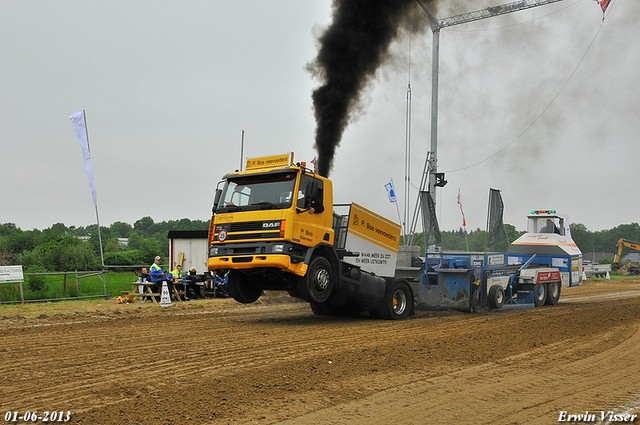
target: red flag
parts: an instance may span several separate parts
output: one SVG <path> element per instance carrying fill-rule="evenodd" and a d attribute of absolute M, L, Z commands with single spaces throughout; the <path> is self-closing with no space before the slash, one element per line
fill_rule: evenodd
<path fill-rule="evenodd" d="M 610 3 L 610 0 L 597 0 L 602 10 L 603 14 L 604 14 L 606 10 Z"/>
<path fill-rule="evenodd" d="M 460 207 L 460 209 L 462 216 L 462 226 L 465 227 L 466 227 L 467 224 L 466 219 L 464 214 L 462 205 L 461 200 L 461 196 L 460 189 L 458 189 L 457 202 L 457 203 Z"/>

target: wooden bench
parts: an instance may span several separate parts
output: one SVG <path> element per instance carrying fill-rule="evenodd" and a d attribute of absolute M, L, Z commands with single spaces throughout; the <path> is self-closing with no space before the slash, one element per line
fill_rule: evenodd
<path fill-rule="evenodd" d="M 126 296 L 130 296 L 134 298 L 134 300 L 137 299 L 141 299 L 142 302 L 149 298 L 154 302 L 158 303 L 157 302 L 155 298 L 157 297 L 161 297 L 160 293 L 147 292 L 143 293 L 138 293 L 140 292 L 133 290 L 135 291 L 121 291 L 121 294 Z"/>
<path fill-rule="evenodd" d="M 158 299 L 163 295 L 160 293 L 154 293 L 151 288 L 155 284 L 147 282 L 143 283 L 135 282 L 132 283 L 133 289 L 132 291 L 121 291 L 122 294 L 130 295 L 135 298 L 141 298 L 143 303 L 146 299 L 151 299 L 154 303 L 158 303 Z M 179 283 L 174 283 L 173 287 L 172 298 L 176 301 L 182 301 L 186 300 L 186 290 L 179 291 L 176 287 Z M 144 286 L 143 293 L 139 292 L 139 287 Z"/>
<path fill-rule="evenodd" d="M 151 299 L 155 303 L 159 302 L 155 299 L 161 297 L 161 293 L 154 293 L 151 288 L 155 284 L 146 282 L 144 283 L 135 282 L 132 283 L 133 289 L 132 291 L 121 291 L 122 295 L 123 294 L 131 295 L 134 299 L 140 298 L 142 302 L 146 301 L 147 299 Z M 139 292 L 139 287 L 144 286 L 143 293 Z"/>

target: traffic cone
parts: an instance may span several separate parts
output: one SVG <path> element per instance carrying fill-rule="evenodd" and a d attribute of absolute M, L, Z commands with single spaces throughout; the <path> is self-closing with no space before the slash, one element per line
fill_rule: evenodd
<path fill-rule="evenodd" d="M 161 293 L 161 299 L 160 306 L 163 307 L 170 307 L 172 304 L 171 299 L 166 281 L 163 281 Z"/>
<path fill-rule="evenodd" d="M 606 280 L 610 280 L 610 272 L 608 271 L 606 272 L 606 276 L 605 278 Z"/>

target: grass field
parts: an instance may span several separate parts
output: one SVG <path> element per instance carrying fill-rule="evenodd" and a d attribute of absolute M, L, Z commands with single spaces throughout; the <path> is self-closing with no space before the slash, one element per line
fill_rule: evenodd
<path fill-rule="evenodd" d="M 136 280 L 136 276 L 131 272 L 119 272 L 107 271 L 105 272 L 76 272 L 49 274 L 25 274 L 23 288 L 25 301 L 93 297 L 106 297 L 111 298 L 117 296 L 123 291 L 132 289 L 132 283 Z M 19 283 L 2 283 L 0 287 L 0 303 L 20 302 Z"/>

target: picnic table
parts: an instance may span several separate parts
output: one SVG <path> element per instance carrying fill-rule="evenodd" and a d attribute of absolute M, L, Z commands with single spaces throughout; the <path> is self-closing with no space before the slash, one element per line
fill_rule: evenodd
<path fill-rule="evenodd" d="M 122 292 L 135 298 L 140 298 L 143 302 L 149 299 L 154 303 L 158 303 L 162 294 L 153 292 L 152 288 L 155 284 L 151 282 L 132 282 L 133 291 L 122 291 Z M 173 288 L 172 299 L 176 301 L 184 301 L 186 298 L 186 291 L 180 291 L 175 287 L 179 284 L 174 282 Z"/>

